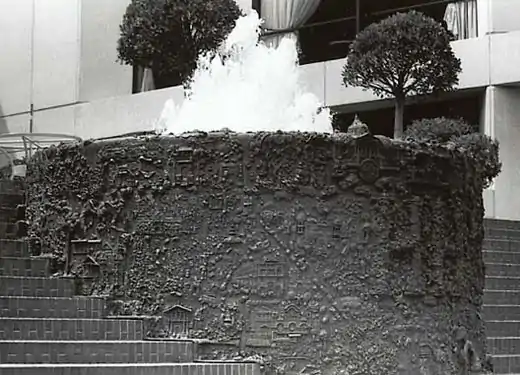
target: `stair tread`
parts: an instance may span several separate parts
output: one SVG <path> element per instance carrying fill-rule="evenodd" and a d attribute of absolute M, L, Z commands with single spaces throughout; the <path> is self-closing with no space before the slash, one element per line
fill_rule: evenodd
<path fill-rule="evenodd" d="M 244 361 L 238 362 L 234 361 L 216 362 L 189 362 L 177 363 L 173 362 L 155 363 L 144 363 L 140 362 L 134 363 L 50 363 L 16 364 L 0 364 L 0 368 L 24 368 L 28 367 L 45 368 L 54 368 L 59 367 L 70 368 L 93 367 L 100 367 L 104 368 L 109 367 L 152 367 L 182 366 L 191 365 L 206 365 L 215 363 L 236 364 L 254 364 L 257 362 L 250 362 Z"/>
<path fill-rule="evenodd" d="M 520 266 L 520 264 L 512 263 L 502 263 L 492 262 L 488 262 L 484 264 L 491 266 L 491 265 L 496 266 Z"/>
<path fill-rule="evenodd" d="M 518 252 L 512 251 L 502 250 L 486 249 L 482 249 L 482 252 L 485 253 L 493 253 L 510 254 L 518 254 Z"/>
<path fill-rule="evenodd" d="M 130 318 L 126 319 L 110 317 L 104 318 L 57 318 L 47 317 L 43 318 L 33 317 L 0 317 L 0 321 L 5 320 L 9 320 L 32 321 L 36 321 L 34 320 L 40 321 L 44 320 L 47 321 L 107 321 L 111 322 L 122 321 L 135 321 L 139 319 L 134 318 Z M 72 341 L 77 341 L 76 339 Z M 30 340 L 33 341 L 35 340 Z"/>
<path fill-rule="evenodd" d="M 505 293 L 503 292 L 510 293 L 520 293 L 520 290 L 508 289 L 484 289 L 484 293 L 489 292 L 498 292 Z"/>
<path fill-rule="evenodd" d="M 486 323 L 520 323 L 520 320 L 486 320 Z"/>
<path fill-rule="evenodd" d="M 46 344 L 50 345 L 63 344 L 99 344 L 103 345 L 108 344 L 127 344 L 150 343 L 194 343 L 196 340 L 186 339 L 169 339 L 165 340 L 155 339 L 147 339 L 145 340 L 0 340 L 0 344 L 8 343 L 9 344 L 25 344 L 25 343 L 33 345 L 36 344 Z"/>
<path fill-rule="evenodd" d="M 88 299 L 104 299 L 107 297 L 103 296 L 87 296 L 77 295 L 70 297 L 62 297 L 40 296 L 12 296 L 14 295 L 8 296 L 1 296 L 0 294 L 0 298 L 5 299 L 26 299 L 31 300 L 40 299 L 57 300 L 61 300 Z"/>
<path fill-rule="evenodd" d="M 494 278 L 505 279 L 519 279 L 520 281 L 520 276 L 514 276 L 494 275 L 490 275 L 485 277 L 487 278 L 485 279 L 492 279 L 490 278 L 496 279 Z"/>

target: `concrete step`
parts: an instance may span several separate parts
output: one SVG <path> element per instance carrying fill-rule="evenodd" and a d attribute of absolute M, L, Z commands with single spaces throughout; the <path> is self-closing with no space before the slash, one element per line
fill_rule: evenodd
<path fill-rule="evenodd" d="M 0 297 L 0 316 L 5 317 L 34 318 L 72 318 L 97 319 L 105 317 L 105 300 L 100 297 L 78 297 L 66 298 L 44 297 L 19 297 L 14 296 L 10 297 Z"/>
<path fill-rule="evenodd" d="M 48 278 L 24 277 L 4 276 L 0 276 L 0 296 L 16 296 L 39 297 L 72 297 L 74 293 L 74 283 L 72 279 Z"/>
<path fill-rule="evenodd" d="M 152 364 L 146 363 L 124 364 L 80 364 L 22 365 L 14 365 L 16 364 L 4 365 L 0 364 L 0 374 L 11 375 L 103 375 L 215 375 L 260 375 L 260 366 L 255 363 L 247 363 L 225 362 L 203 363 L 198 362 L 196 363 L 168 363 Z"/>
<path fill-rule="evenodd" d="M 496 251 L 483 251 L 483 259 L 485 263 L 497 263 L 516 264 L 520 264 L 520 252 Z"/>
<path fill-rule="evenodd" d="M 485 290 L 520 290 L 520 277 L 500 276 L 486 276 L 485 281 Z"/>
<path fill-rule="evenodd" d="M 505 239 L 488 239 L 484 238 L 482 247 L 484 251 L 499 251 L 516 252 L 520 252 L 520 241 Z"/>
<path fill-rule="evenodd" d="M 77 319 L 23 318 L 0 318 L 0 341 L 9 340 L 105 340 L 113 341 L 120 340 L 144 340 L 144 325 L 141 320 L 133 319 Z"/>
<path fill-rule="evenodd" d="M 486 333 L 487 337 L 516 337 L 520 335 L 520 320 L 488 320 L 485 322 L 486 328 Z"/>
<path fill-rule="evenodd" d="M 506 375 L 516 375 L 520 374 L 520 355 L 493 355 L 494 374 L 499 375 L 499 374 Z"/>
<path fill-rule="evenodd" d="M 16 240 L 0 239 L 0 257 L 27 257 L 31 255 L 29 251 L 28 245 L 25 241 L 21 240 Z"/>
<path fill-rule="evenodd" d="M 487 263 L 485 266 L 485 272 L 486 276 L 507 276 L 520 277 L 520 265 L 516 264 L 500 263 Z"/>
<path fill-rule="evenodd" d="M 488 305 L 484 304 L 483 309 L 483 318 L 485 321 L 500 320 L 520 320 L 520 305 L 503 304 L 501 305 Z"/>
<path fill-rule="evenodd" d="M 177 341 L 0 341 L 0 363 L 5 364 L 80 363 L 88 364 L 95 363 L 137 363 L 192 362 L 194 358 L 194 343 L 190 341 L 182 341 Z"/>
<path fill-rule="evenodd" d="M 513 354 L 520 354 L 520 337 L 516 336 L 517 337 L 493 337 L 489 336 L 487 339 L 487 346 L 489 354 L 493 355 L 497 354 L 501 355 L 506 354 L 510 355 Z"/>
<path fill-rule="evenodd" d="M 9 276 L 32 277 L 47 277 L 49 264 L 48 259 L 42 258 L 15 258 L 5 257 L 0 259 L 0 276 Z"/>

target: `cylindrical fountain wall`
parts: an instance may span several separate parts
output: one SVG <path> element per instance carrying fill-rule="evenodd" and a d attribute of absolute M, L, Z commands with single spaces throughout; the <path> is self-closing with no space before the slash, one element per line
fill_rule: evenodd
<path fill-rule="evenodd" d="M 175 137 L 114 140 L 48 149 L 29 165 L 29 213 L 32 235 L 40 239 L 43 250 L 66 260 L 68 271 L 96 277 L 90 292 L 109 294 L 113 314 L 155 314 L 163 317 L 156 326 L 154 334 L 206 339 L 198 348 L 201 358 L 222 359 L 257 353 L 268 358 L 269 368 L 294 373 L 381 375 L 394 374 L 459 374 L 464 359 L 456 348 L 470 341 L 480 356 L 484 350 L 483 322 L 480 317 L 484 279 L 481 245 L 483 237 L 482 185 L 464 155 L 440 146 L 423 147 L 357 132 L 357 136 L 330 136 L 310 134 L 254 134 L 214 133 Z M 75 240 L 67 253 L 67 238 Z"/>

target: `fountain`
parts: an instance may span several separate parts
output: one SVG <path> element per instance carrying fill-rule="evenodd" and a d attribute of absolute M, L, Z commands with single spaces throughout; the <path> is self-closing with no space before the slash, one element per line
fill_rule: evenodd
<path fill-rule="evenodd" d="M 293 39 L 285 38 L 277 49 L 258 43 L 261 21 L 254 10 L 250 14 L 238 20 L 236 26 L 215 56 L 209 55 L 199 57 L 198 67 L 186 93 L 186 99 L 181 106 L 176 107 L 172 100 L 167 102 L 157 126 L 158 133 L 179 135 L 186 132 L 219 130 L 225 128 L 235 132 L 284 131 L 310 131 L 324 133 L 331 133 L 332 129 L 329 109 L 322 109 L 317 97 L 302 88 L 296 45 Z"/>
<path fill-rule="evenodd" d="M 96 141 L 47 149 L 28 166 L 30 232 L 60 258 L 70 238 L 77 240 L 67 256 L 68 271 L 94 279 L 83 287 L 88 294 L 110 294 L 112 314 L 147 314 L 159 317 L 151 332 L 154 336 L 198 339 L 198 357 L 215 360 L 262 356 L 268 373 L 370 375 L 393 374 L 427 375 L 468 374 L 485 352 L 485 336 L 481 312 L 484 277 L 482 256 L 484 171 L 476 167 L 471 153 L 453 144 L 421 144 L 411 141 L 397 141 L 371 135 L 366 125 L 356 120 L 347 134 L 331 134 L 329 115 L 312 95 L 299 88 L 295 46 L 287 39 L 277 50 L 256 45 L 258 18 L 253 14 L 240 20 L 217 58 L 202 57 L 186 102 L 180 107 L 167 103 L 156 136 Z"/>

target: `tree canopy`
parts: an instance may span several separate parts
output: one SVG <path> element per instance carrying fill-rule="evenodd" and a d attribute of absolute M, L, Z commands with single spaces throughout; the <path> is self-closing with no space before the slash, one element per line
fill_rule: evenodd
<path fill-rule="evenodd" d="M 162 76 L 163 84 L 167 86 L 183 83 L 190 77 L 196 67 L 197 59 L 200 54 L 216 50 L 234 27 L 237 19 L 242 13 L 235 0 L 132 0 L 128 6 L 120 27 L 121 33 L 117 48 L 119 60 L 125 64 L 151 68 L 156 76 Z"/>
<path fill-rule="evenodd" d="M 417 11 L 411 11 L 407 13 L 398 13 L 371 25 L 361 31 L 351 45 L 343 72 L 343 81 L 346 86 L 356 86 L 371 90 L 379 97 L 395 97 L 395 114 L 394 137 L 401 137 L 403 133 L 403 118 L 405 98 L 410 95 L 426 95 L 453 90 L 454 86 L 458 84 L 458 76 L 461 71 L 461 62 L 454 54 L 450 44 L 453 36 L 439 23 L 433 19 Z"/>

